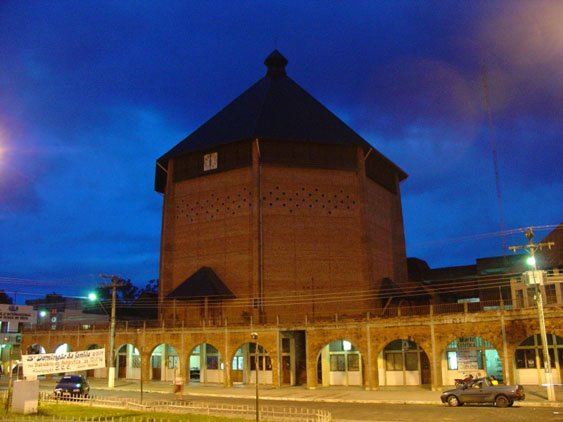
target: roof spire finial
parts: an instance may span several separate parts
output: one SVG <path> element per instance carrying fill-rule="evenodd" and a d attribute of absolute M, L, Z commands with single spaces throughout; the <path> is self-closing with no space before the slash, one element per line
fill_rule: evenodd
<path fill-rule="evenodd" d="M 286 74 L 285 67 L 289 61 L 276 49 L 265 59 L 264 64 L 268 67 L 267 75 L 276 76 L 285 76 Z"/>

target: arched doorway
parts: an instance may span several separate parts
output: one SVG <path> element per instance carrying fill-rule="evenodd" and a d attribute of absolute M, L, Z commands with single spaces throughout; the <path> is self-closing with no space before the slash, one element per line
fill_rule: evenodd
<path fill-rule="evenodd" d="M 387 344 L 380 355 L 379 381 L 380 385 L 425 385 L 431 383 L 430 365 L 428 357 L 424 350 L 414 341 L 406 339 L 397 339 Z"/>
<path fill-rule="evenodd" d="M 104 378 L 106 373 L 106 368 L 99 368 L 95 369 L 88 369 L 86 372 L 86 376 L 89 378 Z M 97 344 L 92 344 L 87 347 L 87 350 L 91 350 L 103 348 L 104 347 Z"/>
<path fill-rule="evenodd" d="M 516 381 L 521 384 L 536 385 L 545 383 L 545 376 L 543 350 L 541 338 L 540 334 L 536 334 L 524 340 L 517 348 L 515 352 Z M 563 338 L 550 333 L 547 336 L 548 349 L 553 377 L 554 384 L 560 384 L 563 378 L 562 374 L 563 368 Z"/>
<path fill-rule="evenodd" d="M 27 349 L 27 354 L 45 354 L 46 352 L 45 348 L 39 344 L 37 343 L 30 345 Z"/>
<path fill-rule="evenodd" d="M 217 348 L 210 344 L 206 343 L 201 343 L 195 347 L 189 357 L 189 383 L 223 383 L 223 372 L 224 366 L 221 360 L 220 354 Z"/>
<path fill-rule="evenodd" d="M 272 384 L 272 366 L 271 359 L 266 350 L 260 344 L 256 352 L 256 343 L 245 343 L 237 349 L 233 357 L 231 368 L 231 379 L 233 383 L 256 384 L 256 360 L 258 360 L 258 369 L 259 373 L 258 380 L 259 384 Z"/>
<path fill-rule="evenodd" d="M 180 372 L 179 358 L 175 348 L 169 344 L 161 343 L 153 350 L 150 361 L 151 363 L 151 370 L 150 379 L 157 381 L 173 381 Z"/>
<path fill-rule="evenodd" d="M 71 351 L 71 347 L 70 346 L 68 343 L 63 343 L 55 348 L 54 353 L 56 354 L 60 354 L 67 353 Z"/>
<path fill-rule="evenodd" d="M 118 348 L 116 356 L 116 377 L 124 379 L 140 379 L 141 363 L 141 357 L 139 349 L 135 345 L 127 343 L 129 344 L 124 344 Z"/>
<path fill-rule="evenodd" d="M 451 385 L 455 384 L 455 379 L 460 378 L 464 378 L 470 375 L 475 377 L 480 376 L 493 375 L 502 383 L 503 377 L 502 363 L 498 352 L 490 342 L 478 336 L 469 336 L 467 337 L 461 337 L 449 343 L 446 349 L 445 356 L 447 363 L 447 368 L 445 376 L 443 377 L 445 385 Z"/>
<path fill-rule="evenodd" d="M 63 354 L 68 353 L 72 351 L 70 346 L 68 343 L 64 343 L 62 344 L 61 344 L 54 349 L 54 354 Z M 58 373 L 51 375 L 55 377 L 62 375 L 65 372 L 60 372 Z"/>
<path fill-rule="evenodd" d="M 358 385 L 362 385 L 363 376 L 361 354 L 351 342 L 343 339 L 333 341 L 322 348 L 317 359 L 317 380 L 320 385 L 325 386 L 343 385 L 347 386 Z"/>

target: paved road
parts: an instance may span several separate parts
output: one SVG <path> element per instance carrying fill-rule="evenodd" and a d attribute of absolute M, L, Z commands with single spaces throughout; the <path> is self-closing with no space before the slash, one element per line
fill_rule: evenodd
<path fill-rule="evenodd" d="M 502 409 L 491 406 L 467 406 L 455 408 L 451 408 L 445 405 L 411 405 L 389 404 L 349 403 L 334 403 L 291 401 L 277 401 L 259 400 L 262 405 L 314 408 L 330 410 L 335 422 L 445 422 L 491 421 L 498 422 L 548 422 L 563 421 L 563 408 L 535 407 L 522 407 L 516 404 L 511 408 Z M 205 397 L 184 395 L 181 399 L 186 400 L 253 405 L 255 401 L 251 399 L 241 398 L 215 397 Z M 135 394 L 130 391 L 124 391 L 99 389 L 91 393 L 106 396 L 139 397 L 139 394 Z M 179 398 L 170 393 L 143 393 L 144 400 L 175 400 Z"/>
<path fill-rule="evenodd" d="M 446 406 L 424 405 L 358 404 L 354 405 L 342 404 L 319 404 L 315 403 L 310 406 L 331 411 L 334 422 L 359 422 L 363 421 L 384 422 L 392 421 L 397 422 L 446 422 L 450 421 L 454 422 L 477 421 L 523 422 L 540 421 L 544 422 L 563 421 L 563 413 L 556 409 L 543 408 L 517 407 L 501 409 L 490 406 L 466 406 L 459 408 L 450 408 Z"/>
<path fill-rule="evenodd" d="M 509 422 L 550 422 L 554 421 L 563 422 L 563 407 L 547 407 L 545 402 L 531 400 L 522 405 L 517 403 L 511 408 L 502 409 L 491 406 L 467 406 L 452 408 L 438 403 L 436 394 L 420 391 L 416 394 L 434 398 L 431 404 L 393 404 L 382 402 L 367 402 L 360 400 L 338 400 L 343 392 L 337 389 L 328 390 L 321 395 L 307 390 L 286 390 L 284 400 L 267 400 L 265 396 L 282 390 L 265 390 L 259 404 L 282 407 L 326 409 L 331 412 L 335 422 L 412 422 L 446 422 L 450 421 Z M 144 400 L 186 400 L 195 401 L 254 405 L 255 401 L 252 397 L 255 389 L 188 388 L 182 397 L 171 394 L 172 384 L 156 384 L 151 386 L 153 391 L 143 393 Z M 111 390 L 102 387 L 105 383 L 92 382 L 91 395 L 140 398 L 139 385 L 132 385 L 127 390 L 125 386 Z M 42 391 L 52 391 L 55 381 L 43 381 L 40 387 Z M 318 397 L 329 397 L 338 399 L 320 401 Z M 354 396 L 363 396 L 367 394 L 358 390 Z M 201 394 L 202 391 L 207 393 L 216 392 L 222 393 L 221 395 Z M 245 396 L 237 396 L 233 393 L 244 393 Z M 225 393 L 234 394 L 226 397 Z M 373 394 L 381 397 L 381 393 Z"/>

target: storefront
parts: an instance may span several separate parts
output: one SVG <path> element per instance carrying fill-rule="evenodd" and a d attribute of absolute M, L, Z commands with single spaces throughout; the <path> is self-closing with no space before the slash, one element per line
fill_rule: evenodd
<path fill-rule="evenodd" d="M 542 344 L 540 335 L 536 334 L 527 338 L 517 348 L 515 352 L 516 382 L 522 384 L 535 385 L 545 383 L 545 378 L 544 361 Z M 560 384 L 562 379 L 563 361 L 563 338 L 552 334 L 547 334 L 547 341 L 554 384 Z"/>
<path fill-rule="evenodd" d="M 503 378 L 503 373 L 501 360 L 497 351 L 491 343 L 480 337 L 467 336 L 469 337 L 461 337 L 449 343 L 446 350 L 445 355 L 447 367 L 444 370 L 443 379 L 445 385 L 451 385 L 455 384 L 455 379 L 464 378 L 470 375 L 474 377 L 492 375 L 502 382 Z"/>
<path fill-rule="evenodd" d="M 220 358 L 220 354 L 217 348 L 210 344 L 206 343 L 203 343 L 195 347 L 189 358 L 189 382 L 214 383 L 223 383 L 223 370 L 224 366 Z"/>
<path fill-rule="evenodd" d="M 344 340 L 336 340 L 325 346 L 321 351 L 318 360 L 317 368 L 318 378 L 318 383 L 323 386 L 342 385 L 346 386 L 357 385 L 362 385 L 362 365 L 361 356 L 359 352 L 351 342 Z"/>
<path fill-rule="evenodd" d="M 379 374 L 379 381 L 380 385 L 394 386 L 401 385 L 413 385 L 430 384 L 430 367 L 428 358 L 425 352 L 413 341 L 397 339 L 391 342 L 385 347 L 378 360 Z"/>
<path fill-rule="evenodd" d="M 258 378 L 258 384 L 272 384 L 272 366 L 271 359 L 267 352 L 262 346 L 258 345 L 258 353 L 256 353 L 256 343 L 246 343 L 237 349 L 233 358 L 232 364 L 231 379 L 233 383 L 256 384 L 256 366 L 257 362 L 259 371 Z"/>

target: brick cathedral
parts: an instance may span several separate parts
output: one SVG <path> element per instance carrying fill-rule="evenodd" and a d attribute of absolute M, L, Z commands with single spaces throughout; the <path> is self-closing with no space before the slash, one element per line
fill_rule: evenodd
<path fill-rule="evenodd" d="M 407 282 L 407 271 L 400 191 L 400 183 L 407 175 L 289 77 L 286 72 L 287 59 L 276 50 L 265 59 L 266 75 L 156 161 L 155 189 L 164 195 L 160 273 L 160 314 L 165 320 L 188 321 L 204 320 L 215 325 L 227 319 L 234 322 L 253 321 L 265 323 L 280 319 L 284 321 L 337 312 L 364 313 L 381 305 L 381 292 L 390 285 L 400 286 Z"/>

